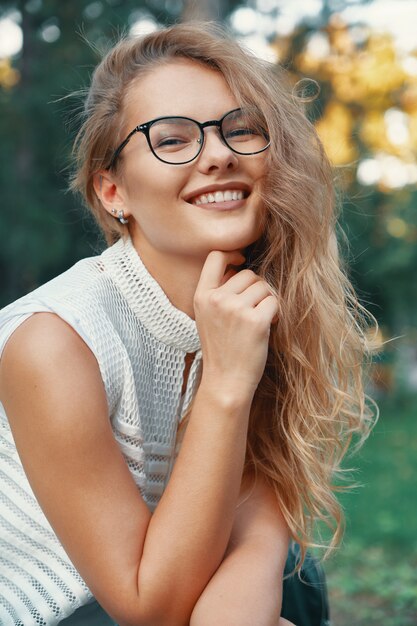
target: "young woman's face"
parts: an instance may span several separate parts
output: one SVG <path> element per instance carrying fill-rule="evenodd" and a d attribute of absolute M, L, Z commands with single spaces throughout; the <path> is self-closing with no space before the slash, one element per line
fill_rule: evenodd
<path fill-rule="evenodd" d="M 217 128 L 213 126 L 206 128 L 204 147 L 199 156 L 189 164 L 173 165 L 159 161 L 151 151 L 143 133 L 136 133 L 122 152 L 123 161 L 118 190 L 124 212 L 130 223 L 130 230 L 137 249 L 142 255 L 161 253 L 165 256 L 197 257 L 204 260 L 211 250 L 229 251 L 244 248 L 258 239 L 261 234 L 263 208 L 258 192 L 265 169 L 267 151 L 246 157 L 233 153 L 221 140 Z M 221 74 L 195 62 L 184 60 L 177 60 L 158 67 L 131 87 L 126 101 L 126 135 L 137 125 L 162 116 L 185 116 L 201 122 L 219 119 L 238 105 Z M 217 192 L 238 192 L 238 199 L 223 201 L 220 193 L 214 203 L 207 202 L 208 196 Z"/>

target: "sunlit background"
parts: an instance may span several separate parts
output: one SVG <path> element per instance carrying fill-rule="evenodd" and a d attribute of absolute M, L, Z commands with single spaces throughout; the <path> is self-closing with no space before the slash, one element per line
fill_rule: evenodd
<path fill-rule="evenodd" d="M 231 29 L 236 37 L 262 59 L 283 64 L 290 73 L 295 95 L 305 99 L 306 114 L 315 125 L 334 167 L 340 199 L 341 242 L 351 277 L 363 302 L 380 323 L 376 341 L 380 351 L 370 372 L 369 391 L 381 405 L 381 419 L 359 460 L 362 490 L 345 497 L 348 525 L 345 546 L 328 567 L 334 626 L 410 626 L 417 623 L 417 532 L 415 482 L 417 468 L 417 0 L 156 0 L 116 0 L 59 2 L 54 0 L 0 1 L 0 182 L 2 190 L 0 268 L 0 301 L 3 305 L 52 277 L 83 256 L 94 254 L 102 245 L 92 223 L 75 198 L 66 192 L 71 142 L 76 131 L 80 99 L 69 95 L 86 85 L 101 50 L 123 30 L 136 34 L 152 31 L 163 25 L 194 18 L 218 20 Z"/>

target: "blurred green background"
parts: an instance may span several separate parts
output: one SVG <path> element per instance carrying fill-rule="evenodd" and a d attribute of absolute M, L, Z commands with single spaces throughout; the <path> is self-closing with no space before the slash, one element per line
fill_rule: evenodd
<path fill-rule="evenodd" d="M 31 0 L 0 2 L 0 183 L 2 204 L 0 214 L 0 305 L 6 304 L 69 267 L 81 257 L 97 253 L 104 244 L 87 213 L 67 190 L 69 157 L 82 100 L 72 94 L 85 86 L 102 50 L 123 31 L 144 32 L 185 19 L 213 19 L 227 25 L 243 43 L 260 56 L 282 64 L 290 71 L 296 94 L 305 98 L 307 115 L 314 122 L 335 167 L 335 174 L 340 192 L 342 245 L 351 277 L 361 299 L 379 321 L 377 340 L 380 351 L 370 372 L 369 392 L 380 405 L 380 419 L 366 445 L 348 464 L 359 468 L 354 477 L 362 486 L 342 497 L 348 521 L 343 547 L 327 562 L 333 626 L 409 626 L 417 624 L 417 385 L 417 39 L 417 0 L 227 0 L 116 0 L 88 1 Z M 309 101 L 316 87 L 306 77 L 320 84 L 319 98 Z"/>

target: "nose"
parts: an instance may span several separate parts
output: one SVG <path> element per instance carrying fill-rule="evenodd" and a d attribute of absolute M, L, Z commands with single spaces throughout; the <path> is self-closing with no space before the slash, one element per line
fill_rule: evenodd
<path fill-rule="evenodd" d="M 202 172 L 207 173 L 224 170 L 228 171 L 236 169 L 238 162 L 238 155 L 231 150 L 223 141 L 217 128 L 213 127 L 211 128 L 205 128 L 204 145 L 198 159 L 198 167 Z"/>

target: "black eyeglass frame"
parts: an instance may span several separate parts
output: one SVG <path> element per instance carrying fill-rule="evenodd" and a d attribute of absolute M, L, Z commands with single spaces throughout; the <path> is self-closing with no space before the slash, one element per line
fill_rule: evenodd
<path fill-rule="evenodd" d="M 201 123 L 191 118 L 183 116 L 167 116 L 159 117 L 139 125 L 134 128 L 114 151 L 109 166 L 105 169 L 111 170 L 115 163 L 121 152 L 128 143 L 134 134 L 141 131 L 145 136 L 150 149 L 154 156 L 162 162 L 171 165 L 181 165 L 189 163 L 196 159 L 203 149 L 205 137 L 204 129 L 211 126 L 217 127 L 222 140 L 227 147 L 235 153 L 244 156 L 248 156 L 261 153 L 270 147 L 270 142 L 269 135 L 265 132 L 265 137 L 268 141 L 265 147 L 256 151 L 248 153 L 241 152 L 231 147 L 224 136 L 222 126 L 224 119 L 231 114 L 242 110 L 240 107 L 227 112 L 218 120 L 211 120 Z M 200 140 L 198 140 L 200 146 L 196 155 L 186 161 L 176 162 L 167 161 L 161 158 L 155 151 L 152 146 L 150 138 L 150 130 L 153 124 L 161 120 L 173 120 L 178 119 L 190 121 L 197 125 L 200 130 Z"/>

